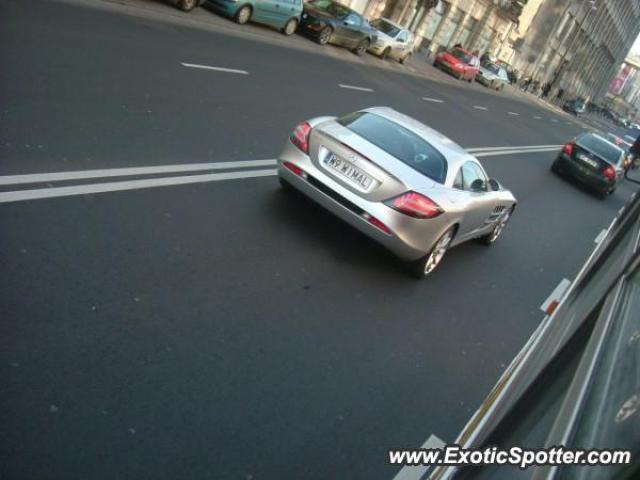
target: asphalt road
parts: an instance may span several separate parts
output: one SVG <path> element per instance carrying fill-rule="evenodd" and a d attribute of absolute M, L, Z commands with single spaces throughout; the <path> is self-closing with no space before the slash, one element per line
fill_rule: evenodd
<path fill-rule="evenodd" d="M 274 176 L 7 203 L 0 204 L 0 478 L 5 479 L 301 479 L 392 479 L 398 469 L 387 464 L 387 448 L 417 448 L 432 434 L 451 442 L 543 316 L 538 307 L 562 278 L 572 278 L 589 254 L 594 240 L 633 190 L 626 183 L 604 202 L 548 172 L 553 152 L 482 157 L 485 167 L 516 194 L 520 208 L 494 249 L 471 243 L 453 249 L 433 277 L 420 283 L 408 277 L 389 254 L 305 199 L 280 192 Z M 59 2 L 3 0 L 0 18 L 0 176 L 275 158 L 292 127 L 300 120 L 322 114 L 341 114 L 366 106 L 389 105 L 435 127 L 467 148 L 561 144 L 582 130 L 582 126 L 511 93 L 501 95 L 442 76 L 435 80 L 339 59 L 317 46 L 299 49 L 179 24 Z M 243 74 L 183 67 L 182 62 L 247 71 Z M 374 90 L 341 89 L 340 83 Z M 0 187 L 1 192 L 35 186 Z"/>

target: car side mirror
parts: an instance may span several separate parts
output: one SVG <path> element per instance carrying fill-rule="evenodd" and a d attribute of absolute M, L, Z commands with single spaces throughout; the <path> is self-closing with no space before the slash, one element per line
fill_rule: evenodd
<path fill-rule="evenodd" d="M 473 192 L 480 192 L 485 191 L 485 182 L 481 179 L 476 179 L 471 183 L 470 187 Z"/>
<path fill-rule="evenodd" d="M 488 181 L 489 186 L 492 191 L 497 191 L 501 190 L 501 186 L 499 182 L 496 180 L 492 178 L 491 177 Z"/>

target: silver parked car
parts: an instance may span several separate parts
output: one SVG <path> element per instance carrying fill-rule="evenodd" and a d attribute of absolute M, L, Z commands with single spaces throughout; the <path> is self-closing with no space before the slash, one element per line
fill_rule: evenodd
<path fill-rule="evenodd" d="M 369 51 L 380 57 L 381 59 L 392 58 L 402 63 L 413 53 L 413 46 L 415 38 L 412 32 L 405 28 L 385 18 L 379 18 L 370 21 L 370 25 L 377 31 L 377 37 L 375 42 L 370 46 Z"/>
<path fill-rule="evenodd" d="M 302 123 L 293 131 L 278 160 L 278 172 L 283 188 L 294 187 L 387 248 L 399 257 L 410 262 L 411 271 L 417 276 L 422 277 L 432 272 L 439 264 L 448 248 L 477 237 L 488 245 L 494 244 L 516 207 L 515 197 L 495 180 L 489 178 L 478 160 L 448 138 L 414 119 L 387 107 L 376 107 L 355 112 L 342 117 L 318 117 Z"/>
<path fill-rule="evenodd" d="M 476 79 L 478 82 L 488 87 L 499 91 L 503 89 L 505 84 L 509 84 L 509 80 L 508 75 L 505 69 L 497 64 L 492 62 L 486 62 L 480 65 L 480 69 Z"/>

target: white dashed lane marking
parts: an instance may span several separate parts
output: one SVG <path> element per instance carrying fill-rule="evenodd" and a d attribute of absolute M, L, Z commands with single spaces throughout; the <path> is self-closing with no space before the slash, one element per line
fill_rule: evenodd
<path fill-rule="evenodd" d="M 341 88 L 346 89 L 362 91 L 369 92 L 374 92 L 374 90 L 370 88 L 343 84 L 342 84 L 337 85 Z"/>
<path fill-rule="evenodd" d="M 511 115 L 516 116 L 520 116 L 520 114 L 516 112 L 513 112 L 509 111 L 508 114 Z"/>
<path fill-rule="evenodd" d="M 211 66 L 195 64 L 187 63 L 182 62 L 181 65 L 188 68 L 201 69 L 214 71 L 226 73 L 232 73 L 236 74 L 249 75 L 249 71 L 228 68 Z"/>
<path fill-rule="evenodd" d="M 487 107 L 475 105 L 474 104 L 473 108 L 478 110 L 487 111 L 488 109 Z"/>
<path fill-rule="evenodd" d="M 439 103 L 444 103 L 444 101 L 440 99 L 433 98 L 427 97 L 423 97 L 423 100 L 428 102 Z"/>

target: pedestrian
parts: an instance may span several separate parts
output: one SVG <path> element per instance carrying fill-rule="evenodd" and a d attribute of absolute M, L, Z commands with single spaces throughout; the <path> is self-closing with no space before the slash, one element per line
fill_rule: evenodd
<path fill-rule="evenodd" d="M 551 85 L 549 83 L 545 83 L 543 87 L 542 97 L 545 98 L 547 97 L 551 89 Z"/>
<path fill-rule="evenodd" d="M 460 43 L 456 43 L 453 48 L 462 48 L 462 45 Z"/>
<path fill-rule="evenodd" d="M 630 168 L 634 169 L 638 167 L 640 156 L 640 134 L 632 145 L 629 150 L 630 154 Z"/>

